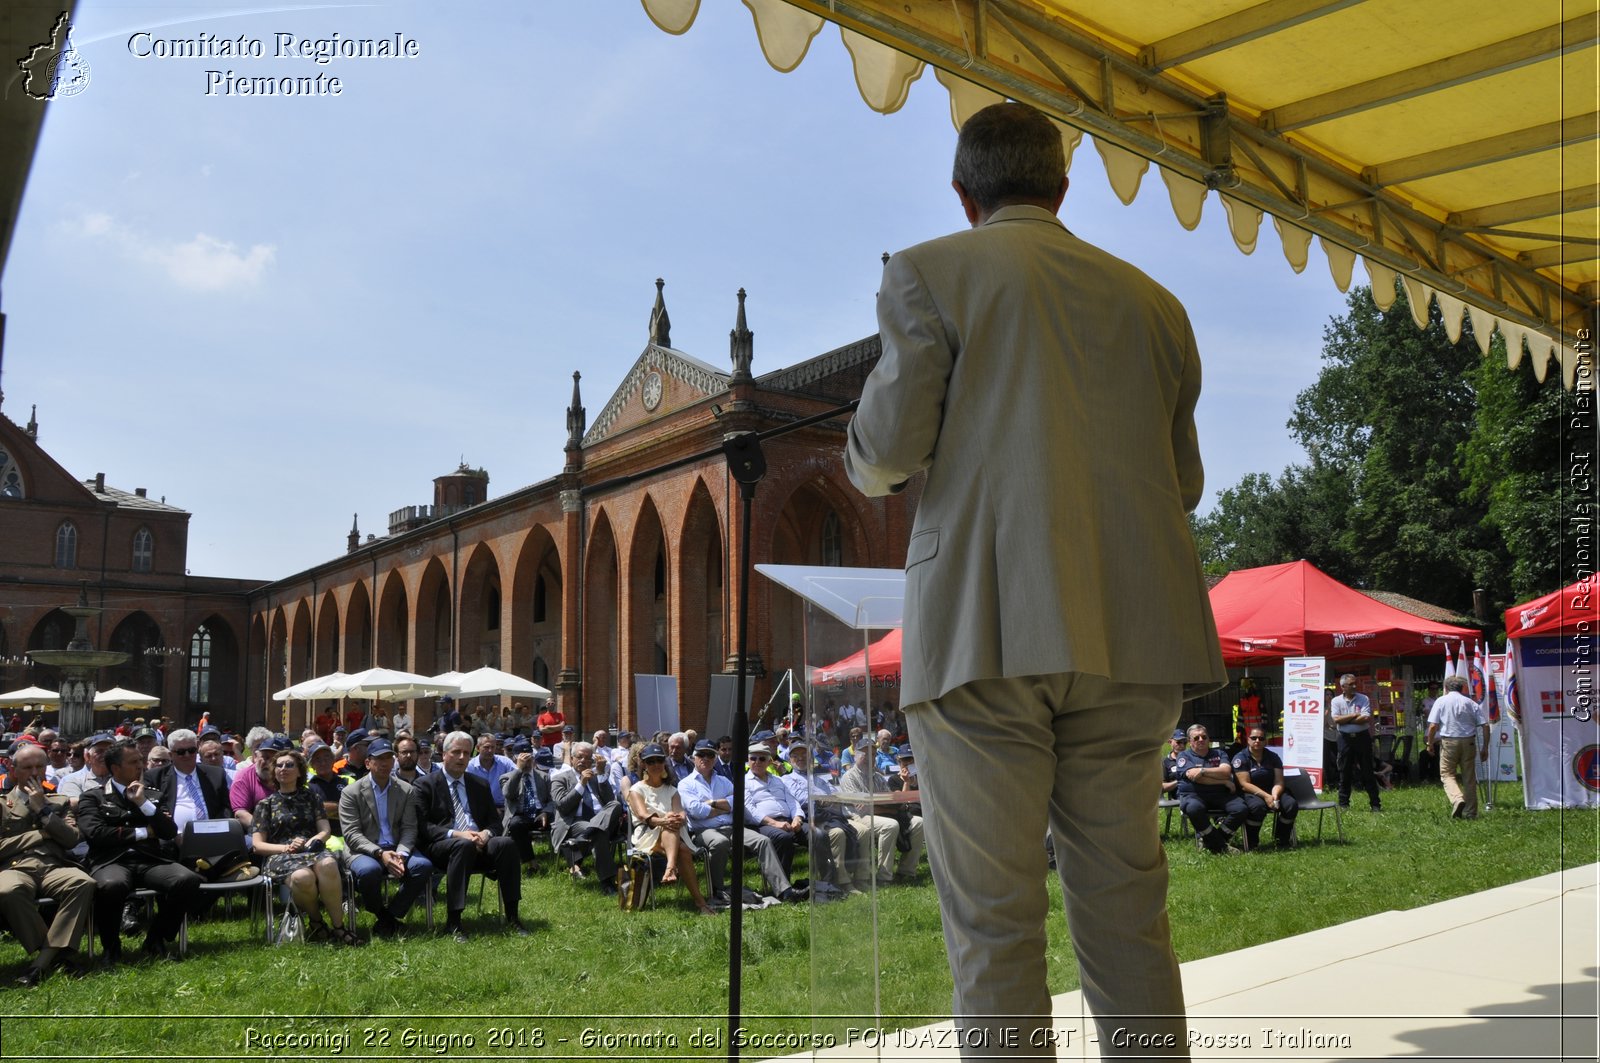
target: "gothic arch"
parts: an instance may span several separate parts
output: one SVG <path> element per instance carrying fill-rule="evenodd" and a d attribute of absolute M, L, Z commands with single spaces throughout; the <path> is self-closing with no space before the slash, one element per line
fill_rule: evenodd
<path fill-rule="evenodd" d="M 595 515 L 584 559 L 583 591 L 584 667 L 581 705 L 584 729 L 623 723 L 621 658 L 616 618 L 622 615 L 619 591 L 620 580 L 617 543 L 608 513 L 600 508 Z"/>
<path fill-rule="evenodd" d="M 426 564 L 417 585 L 414 636 L 415 641 L 414 670 L 423 675 L 434 675 L 455 669 L 455 645 L 450 584 L 449 578 L 441 559 L 435 555 Z"/>
<path fill-rule="evenodd" d="M 511 627 L 511 656 L 508 670 L 554 689 L 550 679 L 566 665 L 562 655 L 564 600 L 563 570 L 559 547 L 545 526 L 536 524 L 529 532 L 518 551 L 512 573 L 509 614 Z"/>
<path fill-rule="evenodd" d="M 676 539 L 678 559 L 675 601 L 679 656 L 680 715 L 684 724 L 704 729 L 704 707 L 709 704 L 710 673 L 722 671 L 727 651 L 725 616 L 727 560 L 720 517 L 704 480 L 697 478 L 686 505 L 683 522 Z"/>
<path fill-rule="evenodd" d="M 105 670 L 106 687 L 120 687 L 160 697 L 165 693 L 162 675 L 163 658 L 157 655 L 147 654 L 146 650 L 164 646 L 164 639 L 159 625 L 147 612 L 135 610 L 123 618 L 115 627 L 106 645 L 109 650 L 130 654 L 127 662 Z"/>
<path fill-rule="evenodd" d="M 313 669 L 313 635 L 311 606 L 308 599 L 302 598 L 295 602 L 290 611 L 289 658 L 289 668 L 286 686 L 311 678 L 316 674 Z"/>
<path fill-rule="evenodd" d="M 314 641 L 315 645 L 310 674 L 301 678 L 325 675 L 338 669 L 341 624 L 335 591 L 330 590 L 323 593 L 317 612 Z"/>
<path fill-rule="evenodd" d="M 268 644 L 267 674 L 261 699 L 265 710 L 265 718 L 273 719 L 271 693 L 288 685 L 288 639 L 287 606 L 280 606 L 272 614 Z"/>
<path fill-rule="evenodd" d="M 235 710 L 234 698 L 240 685 L 242 663 L 237 635 L 224 617 L 213 613 L 194 627 L 184 645 L 186 666 L 184 687 L 182 695 L 186 711 L 181 721 L 191 724 L 203 711 L 224 709 L 231 713 Z M 257 621 L 251 625 L 253 635 L 260 629 Z"/>
<path fill-rule="evenodd" d="M 382 588 L 379 593 L 376 629 L 376 653 L 375 666 L 410 671 L 409 638 L 411 626 L 411 608 L 404 580 L 400 572 L 392 570 L 382 576 Z"/>
<path fill-rule="evenodd" d="M 343 642 L 339 668 L 348 673 L 353 673 L 373 666 L 373 623 L 371 597 L 365 582 L 357 581 L 353 586 L 344 608 L 344 618 L 341 627 Z"/>
<path fill-rule="evenodd" d="M 623 652 L 627 662 L 621 673 L 625 692 L 631 693 L 633 674 L 662 675 L 672 673 L 677 662 L 673 654 L 673 634 L 670 623 L 673 582 L 671 564 L 661 519 L 653 498 L 646 493 L 633 526 L 626 568 L 627 590 L 621 617 L 627 632 Z"/>
<path fill-rule="evenodd" d="M 465 672 L 483 666 L 500 667 L 502 638 L 502 581 L 498 559 L 488 545 L 480 542 L 471 548 L 462 572 L 459 611 L 459 669 Z"/>

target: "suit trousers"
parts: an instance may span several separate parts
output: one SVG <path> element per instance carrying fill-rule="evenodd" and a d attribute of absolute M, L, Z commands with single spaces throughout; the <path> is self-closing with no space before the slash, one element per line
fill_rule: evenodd
<path fill-rule="evenodd" d="M 468 880 L 474 872 L 492 874 L 497 880 L 505 918 L 510 919 L 519 917 L 520 891 L 520 863 L 515 843 L 509 837 L 493 836 L 482 850 L 465 838 L 450 836 L 434 844 L 428 854 L 433 864 L 445 866 L 447 911 L 453 918 L 466 908 Z"/>
<path fill-rule="evenodd" d="M 592 819 L 573 821 L 561 844 L 559 856 L 568 864 L 579 864 L 586 853 L 593 853 L 595 874 L 603 882 L 613 882 L 617 871 L 615 846 L 624 836 L 628 819 L 620 802 L 612 801 L 604 806 Z"/>
<path fill-rule="evenodd" d="M 909 735 L 921 765 L 924 829 L 954 984 L 953 1010 L 959 1028 L 974 1031 L 963 1039 L 963 1058 L 990 1058 L 996 1054 L 1056 1058 L 1049 1038 L 1053 1009 L 1046 985 L 1047 856 L 1040 840 L 1050 826 L 1085 1003 L 1093 1011 L 1103 1056 L 1120 1054 L 1111 1036 L 1118 1028 L 1173 1040 L 1160 1054 L 1188 1058 L 1183 992 L 1166 909 L 1168 868 L 1148 796 L 1159 791 L 1161 768 L 1158 749 L 1179 718 L 1180 686 L 1127 684 L 1081 673 L 970 681 L 936 700 L 906 706 Z"/>
<path fill-rule="evenodd" d="M 176 939 L 185 914 L 195 911 L 201 899 L 201 877 L 195 872 L 175 862 L 155 862 L 125 858 L 96 868 L 91 874 L 96 885 L 94 916 L 104 951 L 108 957 L 115 958 L 121 951 L 120 930 L 123 910 L 127 897 L 137 888 L 151 889 L 159 895 L 158 911 L 149 925 L 149 937 L 162 943 Z"/>
<path fill-rule="evenodd" d="M 1367 794 L 1371 805 L 1375 809 L 1379 808 L 1381 803 L 1375 772 L 1374 749 L 1371 733 L 1363 732 L 1339 733 L 1337 747 L 1337 760 L 1339 776 L 1338 801 L 1340 805 L 1348 807 L 1353 786 L 1358 781 Z"/>
<path fill-rule="evenodd" d="M 1476 819 L 1478 808 L 1476 743 L 1474 737 L 1458 738 L 1440 737 L 1439 742 L 1439 775 L 1447 798 L 1453 809 L 1458 804 L 1463 805 L 1463 817 Z M 1459 769 L 1460 775 L 1459 782 L 1456 775 Z"/>
<path fill-rule="evenodd" d="M 431 883 L 434 870 L 432 863 L 420 853 L 414 852 L 406 859 L 405 871 L 393 901 L 388 905 L 390 913 L 396 920 L 403 919 L 416 900 Z M 364 909 L 372 913 L 382 912 L 382 883 L 390 876 L 379 859 L 363 854 L 351 856 L 350 870 Z"/>
<path fill-rule="evenodd" d="M 94 880 L 77 867 L 61 866 L 32 872 L 12 868 L 0 873 L 0 914 L 18 941 L 31 955 L 47 946 L 59 949 L 76 948 L 87 927 L 94 897 Z M 55 916 L 47 928 L 37 906 L 38 897 L 54 899 L 58 905 Z"/>
<path fill-rule="evenodd" d="M 708 864 L 713 892 L 721 893 L 727 888 L 727 871 L 732 849 L 731 826 L 726 828 L 707 828 L 691 832 L 696 843 L 708 850 Z M 770 839 L 755 830 L 746 828 L 744 832 L 745 854 L 755 853 L 764 879 L 772 894 L 777 895 L 790 887 L 790 880 Z M 730 897 L 736 903 L 738 897 Z"/>
<path fill-rule="evenodd" d="M 884 816 L 856 816 L 851 819 L 858 835 L 861 865 L 855 872 L 856 884 L 864 889 L 875 876 L 879 884 L 888 884 L 896 873 L 907 876 L 914 874 L 920 862 L 924 846 L 923 816 L 908 816 L 910 831 L 909 847 L 903 852 L 899 847 L 901 825 L 896 819 Z"/>

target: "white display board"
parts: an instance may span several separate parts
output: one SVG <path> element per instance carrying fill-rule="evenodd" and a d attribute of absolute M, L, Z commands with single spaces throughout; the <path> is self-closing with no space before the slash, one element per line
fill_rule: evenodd
<path fill-rule="evenodd" d="M 1284 662 L 1283 703 L 1284 736 L 1282 757 L 1285 768 L 1300 768 L 1310 777 L 1314 786 L 1321 790 L 1323 783 L 1323 737 L 1325 713 L 1326 659 L 1321 657 L 1307 658 L 1286 658 Z"/>
<path fill-rule="evenodd" d="M 676 677 L 671 675 L 648 675 L 636 674 L 634 678 L 638 713 L 636 732 L 645 741 L 658 731 L 675 732 L 679 729 L 679 709 Z"/>

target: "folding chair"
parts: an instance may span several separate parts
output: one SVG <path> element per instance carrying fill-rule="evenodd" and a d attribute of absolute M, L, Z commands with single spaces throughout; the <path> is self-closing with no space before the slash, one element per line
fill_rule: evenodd
<path fill-rule="evenodd" d="M 249 854 L 243 824 L 236 819 L 194 820 L 185 825 L 179 846 L 180 859 L 187 866 L 195 866 L 200 859 L 213 867 Z M 260 893 L 269 939 L 272 925 L 272 900 L 269 880 L 259 869 L 252 877 L 215 882 L 206 881 L 201 884 L 202 895 L 226 894 L 228 898 L 230 913 L 232 894 L 244 892 L 251 901 L 250 913 L 252 933 L 255 925 L 254 893 Z M 188 921 L 186 916 L 180 928 L 179 955 L 186 955 Z"/>
<path fill-rule="evenodd" d="M 1322 841 L 1323 819 L 1327 810 L 1332 808 L 1335 812 L 1337 828 L 1340 842 L 1345 842 L 1342 826 L 1342 807 L 1335 801 L 1319 799 L 1309 776 L 1298 769 L 1286 769 L 1284 775 L 1286 788 L 1296 802 L 1300 813 L 1315 811 L 1319 812 L 1318 823 L 1318 842 Z"/>

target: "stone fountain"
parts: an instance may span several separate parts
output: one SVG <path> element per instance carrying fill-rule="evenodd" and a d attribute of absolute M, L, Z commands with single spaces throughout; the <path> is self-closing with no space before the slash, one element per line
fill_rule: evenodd
<path fill-rule="evenodd" d="M 93 716 L 97 676 L 100 669 L 126 663 L 132 655 L 124 652 L 95 650 L 88 634 L 88 620 L 101 613 L 101 609 L 88 605 L 87 581 L 80 581 L 80 595 L 76 607 L 63 607 L 63 612 L 75 618 L 75 631 L 65 650 L 29 650 L 28 655 L 34 662 L 59 668 L 61 675 L 59 694 L 61 699 L 58 730 L 69 742 L 94 733 Z"/>

